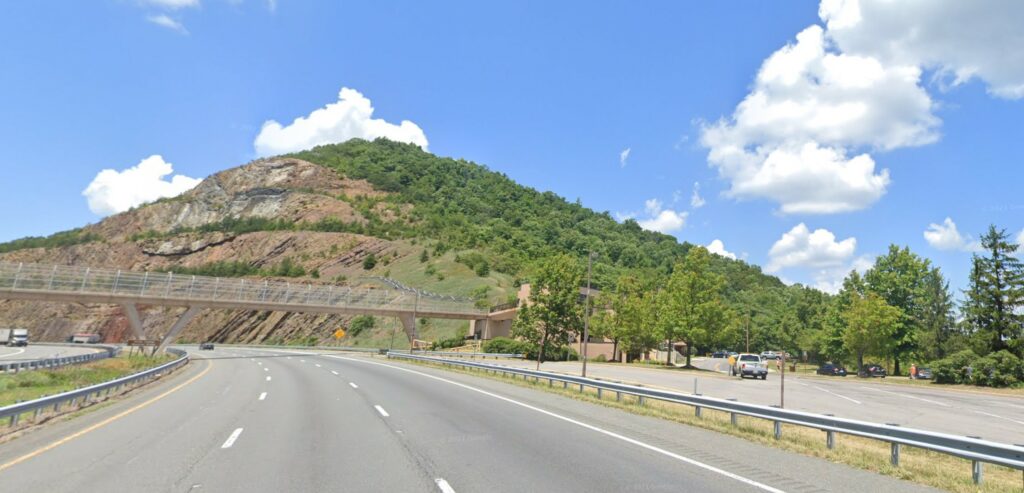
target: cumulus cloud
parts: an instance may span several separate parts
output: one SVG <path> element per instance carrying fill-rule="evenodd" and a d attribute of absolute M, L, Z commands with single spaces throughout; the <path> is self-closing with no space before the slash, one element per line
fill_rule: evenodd
<path fill-rule="evenodd" d="M 104 216 L 125 211 L 133 207 L 162 198 L 176 196 L 195 187 L 201 180 L 182 175 L 174 175 L 169 181 L 164 178 L 173 173 L 173 166 L 158 155 L 152 155 L 130 168 L 120 171 L 105 169 L 99 172 L 88 186 L 82 193 L 86 198 L 91 211 L 98 215 Z"/>
<path fill-rule="evenodd" d="M 672 233 L 680 230 L 684 228 L 688 214 L 686 211 L 677 211 L 669 209 L 664 209 L 661 201 L 657 199 L 650 199 L 645 202 L 645 212 L 647 217 L 636 222 L 644 229 L 664 233 Z M 621 220 L 633 218 L 637 215 L 633 213 L 627 214 L 617 214 L 616 215 Z"/>
<path fill-rule="evenodd" d="M 843 278 L 852 270 L 863 271 L 870 267 L 872 260 L 867 256 L 854 257 L 856 248 L 856 238 L 851 237 L 838 242 L 833 233 L 826 229 L 817 229 L 812 232 L 803 222 L 784 234 L 773 245 L 769 252 L 769 262 L 766 268 L 766 272 L 775 273 L 785 269 L 798 269 L 807 273 L 813 280 L 813 286 L 824 291 L 834 293 L 841 288 Z"/>
<path fill-rule="evenodd" d="M 700 186 L 699 182 L 694 182 L 693 189 L 690 201 L 691 207 L 695 209 L 702 207 L 706 202 L 704 198 L 700 194 Z"/>
<path fill-rule="evenodd" d="M 738 257 L 733 253 L 725 250 L 724 243 L 720 239 L 716 239 L 709 243 L 706 247 L 709 252 L 734 260 Z"/>
<path fill-rule="evenodd" d="M 949 217 L 946 217 L 942 224 L 931 223 L 923 233 L 925 240 L 933 247 L 940 250 L 949 250 L 978 251 L 981 247 L 979 242 L 961 234 L 953 220 Z"/>
<path fill-rule="evenodd" d="M 624 168 L 627 164 L 627 162 L 631 152 L 631 148 L 627 148 L 620 152 L 619 158 L 620 166 Z"/>
<path fill-rule="evenodd" d="M 876 165 L 875 153 L 936 142 L 941 121 L 932 113 L 936 106 L 920 80 L 927 69 L 937 74 L 937 80 L 955 85 L 977 78 L 984 81 L 992 94 L 1006 98 L 1024 98 L 1024 52 L 1009 48 L 1024 45 L 1024 3 L 994 0 L 963 2 L 952 0 L 822 0 L 818 13 L 824 25 L 812 25 L 797 34 L 796 41 L 776 51 L 762 63 L 750 91 L 730 117 L 701 126 L 701 144 L 708 149 L 708 161 L 731 185 L 725 195 L 738 199 L 766 198 L 780 204 L 782 213 L 827 214 L 865 209 L 884 196 L 890 183 L 889 171 Z"/>
<path fill-rule="evenodd" d="M 374 110 L 370 100 L 354 89 L 342 88 L 339 93 L 338 100 L 312 112 L 308 116 L 296 118 L 290 125 L 285 126 L 273 120 L 269 120 L 264 123 L 254 142 L 257 154 L 261 156 L 275 155 L 307 149 L 319 145 L 344 142 L 353 138 L 361 138 L 369 140 L 384 137 L 394 141 L 412 143 L 426 150 L 428 145 L 427 139 L 421 128 L 411 121 L 404 120 L 398 125 L 390 123 L 382 119 L 372 119 Z"/>
<path fill-rule="evenodd" d="M 146 18 L 149 22 L 182 34 L 188 34 L 188 32 L 184 25 L 179 21 L 165 14 L 161 14 L 157 15 L 151 15 Z"/>

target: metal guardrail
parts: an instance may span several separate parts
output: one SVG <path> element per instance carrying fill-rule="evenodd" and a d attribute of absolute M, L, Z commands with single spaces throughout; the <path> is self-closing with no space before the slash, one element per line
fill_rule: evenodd
<path fill-rule="evenodd" d="M 489 308 L 489 313 L 493 313 L 495 312 L 502 311 L 518 307 L 520 303 L 519 298 L 514 301 L 495 305 Z"/>
<path fill-rule="evenodd" d="M 526 355 L 514 353 L 493 353 L 471 352 L 437 351 L 422 351 L 416 350 L 408 354 L 424 355 L 443 356 L 463 358 L 477 358 L 484 359 L 491 357 L 497 359 L 501 358 L 506 359 L 523 359 Z"/>
<path fill-rule="evenodd" d="M 693 406 L 698 417 L 703 409 L 711 409 L 730 413 L 732 424 L 736 424 L 738 415 L 774 421 L 774 438 L 781 438 L 782 423 L 816 429 L 826 432 L 826 445 L 831 449 L 835 444 L 835 433 L 857 436 L 890 443 L 890 463 L 899 466 L 900 446 L 914 447 L 972 460 L 972 477 L 976 484 L 982 482 L 982 463 L 990 463 L 1024 471 L 1024 445 L 1011 445 L 987 440 L 903 427 L 892 424 L 880 424 L 760 405 L 740 403 L 734 400 L 715 398 L 654 389 L 582 377 L 475 362 L 390 352 L 388 358 L 407 359 L 483 370 L 547 380 L 550 386 L 556 381 L 562 382 L 565 389 L 570 384 L 579 386 L 581 393 L 586 386 L 596 389 L 599 398 L 603 391 L 615 392 L 618 401 L 623 394 L 637 397 L 641 406 L 646 398 Z"/>
<path fill-rule="evenodd" d="M 276 349 L 305 350 L 319 350 L 338 351 L 363 352 L 379 354 L 383 354 L 387 350 L 378 348 L 347 346 L 303 346 L 281 345 L 245 344 L 218 344 L 218 346 L 232 348 Z"/>
<path fill-rule="evenodd" d="M 239 304 L 269 306 L 287 305 L 295 308 L 405 311 L 486 317 L 487 311 L 476 307 L 470 302 L 453 299 L 426 297 L 401 289 L 378 289 L 239 278 L 224 278 L 167 273 L 143 272 L 75 266 L 0 262 L 0 292 L 54 294 L 100 297 L 116 302 L 127 299 L 172 301 L 181 306 L 212 304 L 218 305 Z"/>
<path fill-rule="evenodd" d="M 85 363 L 115 356 L 120 353 L 120 348 L 115 346 L 98 346 L 90 345 L 91 348 L 99 348 L 105 350 L 81 355 L 52 358 L 45 358 L 23 361 L 15 361 L 7 363 L 0 362 L 0 372 L 5 373 L 18 373 L 19 371 L 43 369 L 52 369 L 67 365 Z"/>
<path fill-rule="evenodd" d="M 136 386 L 150 381 L 189 362 L 189 355 L 184 351 L 173 348 L 167 351 L 179 355 L 178 359 L 150 369 L 106 382 L 66 392 L 6 406 L 0 408 L 0 421 L 7 419 L 9 427 L 17 426 L 21 416 L 27 413 L 32 413 L 32 419 L 37 422 L 50 408 L 54 414 L 60 413 L 62 407 L 66 404 L 70 410 L 84 403 L 89 403 L 109 397 L 112 393 L 117 394 L 123 389 Z"/>

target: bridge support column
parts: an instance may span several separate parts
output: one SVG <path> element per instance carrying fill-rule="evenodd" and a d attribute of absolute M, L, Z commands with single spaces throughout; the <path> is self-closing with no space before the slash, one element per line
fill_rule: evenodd
<path fill-rule="evenodd" d="M 122 308 L 127 317 L 135 339 L 145 339 L 145 335 L 143 331 L 141 320 L 136 305 L 133 303 L 126 303 L 121 305 Z"/>
<path fill-rule="evenodd" d="M 193 306 L 187 309 L 172 326 L 169 332 L 165 335 L 157 349 L 156 353 L 163 353 L 168 345 L 172 342 L 193 317 L 201 311 L 201 307 Z"/>
<path fill-rule="evenodd" d="M 418 338 L 418 335 L 416 329 L 416 324 L 415 317 L 411 314 L 400 314 L 398 317 L 402 324 L 405 332 L 410 342 Z"/>

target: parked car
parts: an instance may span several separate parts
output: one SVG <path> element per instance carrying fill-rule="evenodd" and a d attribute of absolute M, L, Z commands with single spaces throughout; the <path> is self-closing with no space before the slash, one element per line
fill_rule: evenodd
<path fill-rule="evenodd" d="M 724 351 L 717 351 L 713 353 L 712 354 L 711 358 L 719 359 L 726 358 L 728 353 Z"/>
<path fill-rule="evenodd" d="M 730 372 L 732 376 L 739 376 L 742 378 L 749 375 L 755 378 L 759 377 L 764 380 L 767 378 L 767 367 L 764 361 L 759 355 L 755 354 L 746 353 L 737 355 L 735 362 L 731 368 Z"/>
<path fill-rule="evenodd" d="M 774 360 L 779 358 L 779 354 L 773 351 L 765 351 L 761 353 L 760 357 L 765 360 L 769 359 Z"/>
<path fill-rule="evenodd" d="M 215 345 L 211 342 L 204 342 L 199 345 L 199 349 L 202 350 L 213 350 Z"/>
<path fill-rule="evenodd" d="M 858 377 L 869 378 L 874 378 L 876 377 L 885 378 L 887 375 L 885 368 L 879 365 L 875 364 L 867 364 L 869 365 L 864 365 L 858 373 Z"/>
<path fill-rule="evenodd" d="M 847 371 L 844 367 L 830 363 L 827 363 L 822 365 L 816 370 L 816 374 L 821 375 L 836 376 L 840 376 L 844 377 L 847 375 Z"/>
<path fill-rule="evenodd" d="M 917 368 L 917 374 L 916 378 L 924 380 L 930 380 L 934 378 L 934 374 L 930 368 Z"/>

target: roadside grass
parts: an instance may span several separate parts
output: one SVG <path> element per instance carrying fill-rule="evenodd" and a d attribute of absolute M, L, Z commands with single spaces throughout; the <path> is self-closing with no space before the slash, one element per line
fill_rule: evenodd
<path fill-rule="evenodd" d="M 900 467 L 892 466 L 889 461 L 890 450 L 889 443 L 836 433 L 836 446 L 831 450 L 826 447 L 825 433 L 817 430 L 784 424 L 781 438 L 774 439 L 773 422 L 739 415 L 736 427 L 731 424 L 730 413 L 704 409 L 701 417 L 697 417 L 692 406 L 648 399 L 642 405 L 635 396 L 622 395 L 622 401 L 617 401 L 614 392 L 604 392 L 599 398 L 595 389 L 586 388 L 582 393 L 577 387 L 564 388 L 558 383 L 550 387 L 546 380 L 537 381 L 432 363 L 414 362 L 420 364 L 459 373 L 498 380 L 520 386 L 534 388 L 579 400 L 615 408 L 640 415 L 655 417 L 726 434 L 788 451 L 819 458 L 884 475 L 958 493 L 988 493 L 1024 491 L 1024 472 L 985 463 L 982 485 L 973 484 L 971 476 L 971 461 L 908 446 L 901 447 Z"/>
<path fill-rule="evenodd" d="M 15 374 L 0 374 L 0 407 L 93 385 L 108 381 L 165 363 L 174 359 L 174 355 L 165 355 L 153 358 L 136 355 L 132 356 L 120 355 L 119 356 L 76 365 L 70 365 L 56 369 L 23 371 Z"/>

